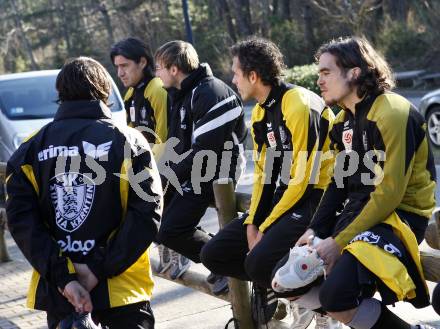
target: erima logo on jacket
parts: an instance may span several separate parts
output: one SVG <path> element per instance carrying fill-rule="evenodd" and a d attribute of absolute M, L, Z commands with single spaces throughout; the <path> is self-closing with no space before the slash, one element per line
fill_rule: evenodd
<path fill-rule="evenodd" d="M 87 155 L 96 159 L 108 154 L 112 144 L 112 141 L 108 142 L 95 146 L 95 145 L 85 141 L 82 142 L 83 146 L 84 152 Z"/>
<path fill-rule="evenodd" d="M 43 161 L 60 156 L 64 156 L 65 157 L 69 156 L 71 157 L 78 156 L 79 154 L 79 150 L 77 146 L 56 146 L 50 145 L 49 147 L 39 152 L 38 153 L 38 159 L 40 162 Z"/>
<path fill-rule="evenodd" d="M 74 157 L 79 155 L 79 150 L 78 146 L 56 146 L 50 145 L 49 147 L 38 152 L 38 161 L 43 161 L 60 156 L 69 157 Z M 112 144 L 112 141 L 107 142 L 97 145 L 95 145 L 86 141 L 82 142 L 84 153 L 87 155 L 96 159 L 97 159 L 108 154 Z"/>

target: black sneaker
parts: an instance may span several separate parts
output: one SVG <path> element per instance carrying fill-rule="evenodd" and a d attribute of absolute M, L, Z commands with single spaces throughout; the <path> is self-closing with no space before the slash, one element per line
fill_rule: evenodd
<path fill-rule="evenodd" d="M 212 293 L 215 295 L 225 294 L 229 292 L 228 279 L 228 278 L 224 276 L 216 275 L 216 278 L 213 284 Z"/>
<path fill-rule="evenodd" d="M 172 251 L 171 256 L 172 260 L 172 264 L 169 273 L 172 280 L 175 280 L 179 278 L 190 268 L 191 262 L 189 259 L 182 255 L 174 251 Z"/>
<path fill-rule="evenodd" d="M 58 325 L 56 329 L 102 329 L 101 325 L 96 325 L 93 321 L 91 317 L 90 313 L 72 313 L 72 314 L 63 319 Z"/>
<path fill-rule="evenodd" d="M 254 283 L 252 287 L 251 302 L 251 308 L 252 318 L 255 324 L 258 326 L 266 324 L 271 320 L 275 313 L 277 309 L 278 301 L 273 290 L 259 287 Z"/>
<path fill-rule="evenodd" d="M 206 281 L 210 284 L 214 284 L 217 279 L 217 275 L 212 272 L 209 272 L 211 273 L 207 276 Z"/>

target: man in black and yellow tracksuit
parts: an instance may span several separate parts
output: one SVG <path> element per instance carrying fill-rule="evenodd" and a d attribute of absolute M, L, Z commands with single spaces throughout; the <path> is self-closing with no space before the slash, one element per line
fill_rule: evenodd
<path fill-rule="evenodd" d="M 113 45 L 110 54 L 112 61 L 116 67 L 118 76 L 125 87 L 128 88 L 124 97 L 124 101 L 127 117 L 127 124 L 131 127 L 140 129 L 150 144 L 153 144 L 153 151 L 156 157 L 160 155 L 159 144 L 165 143 L 167 136 L 167 120 L 169 103 L 167 93 L 163 86 L 162 81 L 154 76 L 154 63 L 151 51 L 147 45 L 139 39 L 131 37 L 122 40 Z"/>
<path fill-rule="evenodd" d="M 331 147 L 336 157 L 334 176 L 314 216 L 310 227 L 298 243 L 305 243 L 310 234 L 325 239 L 315 247 L 327 266 L 327 277 L 319 290 L 319 300 L 324 310 L 334 318 L 354 328 L 411 328 L 411 326 L 393 314 L 384 306 L 402 300 L 408 301 L 418 308 L 429 305 L 429 297 L 421 266 L 418 245 L 423 239 L 426 226 L 434 208 L 435 172 L 433 159 L 426 136 L 426 125 L 423 118 L 408 100 L 389 91 L 393 84 L 388 66 L 364 38 L 347 38 L 332 41 L 322 46 L 318 52 L 320 76 L 318 81 L 324 100 L 329 104 L 338 103 L 343 109 L 338 115 L 330 133 Z M 377 288 L 381 294 L 381 301 L 371 298 Z"/>
<path fill-rule="evenodd" d="M 283 83 L 279 78 L 281 73 L 281 54 L 276 46 L 268 40 L 252 39 L 237 44 L 232 48 L 234 77 L 233 81 L 244 100 L 253 99 L 258 101 L 252 111 L 251 129 L 254 146 L 254 157 L 255 163 L 253 189 L 249 213 L 236 219 L 218 233 L 202 250 L 202 261 L 212 272 L 245 280 L 250 280 L 265 288 L 271 288 L 271 274 L 275 265 L 289 250 L 306 229 L 330 178 L 331 159 L 323 161 L 320 170 L 313 170 L 313 164 L 319 161 L 319 151 L 326 151 L 329 147 L 328 130 L 331 126 L 334 116 L 332 112 L 316 94 L 304 88 Z M 262 67 L 263 62 L 268 65 Z"/>
<path fill-rule="evenodd" d="M 135 129 L 116 125 L 111 118 L 111 112 L 105 104 L 111 89 L 111 81 L 109 75 L 99 63 L 89 58 L 80 57 L 65 64 L 57 78 L 60 106 L 53 121 L 23 143 L 13 155 L 7 165 L 7 212 L 10 231 L 17 244 L 34 269 L 28 295 L 27 307 L 47 311 L 49 329 L 55 328 L 58 322 L 75 310 L 79 312 L 92 311 L 93 318 L 110 328 L 154 328 L 154 319 L 149 303 L 153 287 L 148 248 L 157 232 L 155 221 L 160 220 L 162 209 L 162 193 L 160 179 L 150 147 L 143 136 Z"/>

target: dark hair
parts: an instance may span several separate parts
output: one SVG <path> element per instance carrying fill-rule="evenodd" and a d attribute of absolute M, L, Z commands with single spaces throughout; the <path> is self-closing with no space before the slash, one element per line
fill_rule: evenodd
<path fill-rule="evenodd" d="M 58 75 L 56 81 L 56 88 L 58 92 L 58 102 L 81 100 L 100 100 L 107 104 L 108 99 L 112 88 L 111 77 L 105 68 L 97 61 L 88 57 L 79 57 L 67 60 Z"/>
<path fill-rule="evenodd" d="M 143 56 L 147 61 L 147 65 L 143 69 L 144 76 L 149 78 L 154 77 L 154 62 L 151 50 L 149 46 L 146 43 L 139 39 L 134 37 L 129 37 L 116 43 L 111 47 L 110 56 L 113 64 L 114 62 L 114 58 L 119 55 L 123 56 L 128 59 L 139 63 Z"/>
<path fill-rule="evenodd" d="M 361 70 L 360 74 L 352 84 L 358 86 L 357 95 L 362 98 L 366 93 L 382 93 L 395 87 L 395 83 L 391 68 L 384 58 L 378 53 L 364 37 L 348 37 L 344 38 L 340 38 L 332 40 L 319 48 L 315 55 L 315 59 L 318 61 L 320 56 L 324 53 L 328 53 L 332 55 L 336 58 L 336 64 L 346 73 L 349 69 L 357 67 Z"/>
<path fill-rule="evenodd" d="M 274 86 L 279 85 L 281 80 L 282 72 L 285 67 L 282 54 L 278 47 L 271 41 L 261 38 L 252 37 L 237 43 L 230 48 L 231 54 L 234 57 L 238 57 L 240 63 L 240 67 L 246 77 L 251 71 L 255 71 L 261 79 L 264 84 Z"/>
<path fill-rule="evenodd" d="M 167 69 L 174 65 L 181 71 L 186 74 L 190 73 L 199 67 L 199 60 L 198 55 L 192 44 L 181 40 L 174 40 L 166 43 L 157 49 L 155 56 L 156 61 L 160 61 Z"/>

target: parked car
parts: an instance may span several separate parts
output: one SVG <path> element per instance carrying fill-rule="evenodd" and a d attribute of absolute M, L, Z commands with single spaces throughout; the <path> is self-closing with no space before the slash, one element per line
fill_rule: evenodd
<path fill-rule="evenodd" d="M 56 78 L 60 70 L 46 70 L 12 74 L 0 75 L 0 162 L 6 162 L 25 138 L 35 131 L 36 131 L 52 120 L 58 107 L 57 101 L 57 93 L 55 87 Z M 122 124 L 126 124 L 126 118 L 123 101 L 115 83 L 112 80 L 113 88 L 109 101 L 112 105 L 111 108 L 113 118 Z"/>
<path fill-rule="evenodd" d="M 419 108 L 420 113 L 425 117 L 427 124 L 427 129 L 430 141 L 435 147 L 440 147 L 440 89 L 438 89 L 428 93 L 422 97 Z"/>

